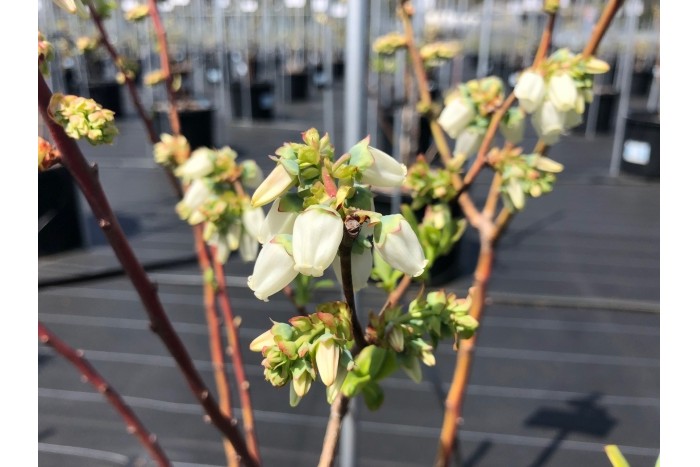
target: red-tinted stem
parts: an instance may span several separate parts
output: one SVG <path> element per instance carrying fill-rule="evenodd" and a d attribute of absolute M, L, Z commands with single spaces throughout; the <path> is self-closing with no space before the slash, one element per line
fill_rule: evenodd
<path fill-rule="evenodd" d="M 82 351 L 73 348 L 61 340 L 39 321 L 38 326 L 38 336 L 41 342 L 51 347 L 59 354 L 73 365 L 79 372 L 99 393 L 103 395 L 125 421 L 129 433 L 133 434 L 146 449 L 158 465 L 162 467 L 170 467 L 171 463 L 157 441 L 157 437 L 146 428 L 128 405 L 124 401 L 121 396 L 92 366 L 85 358 Z"/>
<path fill-rule="evenodd" d="M 189 386 L 211 421 L 233 444 L 245 465 L 252 466 L 260 465 L 249 454 L 242 436 L 230 418 L 223 415 L 211 393 L 204 383 L 185 347 L 168 318 L 157 294 L 155 285 L 151 282 L 136 256 L 114 214 L 102 188 L 75 141 L 67 136 L 63 129 L 48 115 L 48 107 L 52 94 L 40 72 L 38 72 L 38 109 L 52 136 L 62 156 L 62 162 L 71 174 L 88 203 L 99 225 L 136 290 L 149 317 L 151 329 L 159 336 L 175 360 L 186 379 Z"/>

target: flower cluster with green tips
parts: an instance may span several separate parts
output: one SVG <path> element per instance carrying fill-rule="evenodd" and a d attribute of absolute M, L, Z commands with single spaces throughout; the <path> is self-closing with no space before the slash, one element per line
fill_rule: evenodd
<path fill-rule="evenodd" d="M 344 302 L 330 302 L 319 305 L 316 312 L 307 316 L 298 316 L 289 320 L 289 324 L 276 322 L 270 329 L 252 341 L 250 350 L 263 353 L 264 378 L 276 387 L 281 387 L 291 382 L 290 391 L 290 406 L 296 406 L 302 397 L 307 394 L 313 381 L 319 377 L 326 387 L 327 400 L 330 404 L 339 393 L 349 371 L 355 366 L 350 350 L 354 342 L 351 327 L 350 311 Z"/>
<path fill-rule="evenodd" d="M 581 124 L 586 103 L 591 103 L 593 96 L 593 75 L 607 72 L 609 68 L 607 63 L 594 57 L 585 57 L 581 54 L 574 54 L 568 49 L 559 49 L 547 58 L 541 66 L 536 69 L 527 69 L 519 76 L 514 92 L 522 111 L 531 115 L 531 122 L 541 140 L 548 145 L 556 143 L 562 133 Z"/>
<path fill-rule="evenodd" d="M 149 7 L 147 4 L 143 4 L 139 3 L 128 9 L 124 14 L 124 20 L 131 22 L 138 22 L 146 18 L 149 14 Z"/>
<path fill-rule="evenodd" d="M 62 126 L 68 136 L 74 139 L 85 138 L 91 145 L 106 144 L 111 144 L 118 131 L 114 123 L 114 112 L 103 107 L 93 100 L 73 95 L 65 95 L 58 93 L 54 93 L 49 103 L 48 112 L 52 119 Z"/>
<path fill-rule="evenodd" d="M 399 368 L 403 369 L 413 381 L 420 382 L 422 378 L 421 362 L 427 366 L 434 366 L 436 362 L 434 352 L 438 342 L 449 335 L 456 340 L 471 338 L 479 324 L 470 314 L 472 298 L 459 299 L 453 294 L 447 294 L 443 291 L 430 292 L 426 297 L 420 296 L 409 304 L 408 312 L 403 312 L 401 307 L 389 308 L 379 315 L 371 315 L 368 331 L 368 338 L 371 344 L 363 349 L 354 359 L 354 365 L 347 375 L 340 391 L 349 398 L 362 394 L 367 405 L 372 410 L 378 409 L 383 400 L 383 391 L 378 383 Z"/>
<path fill-rule="evenodd" d="M 369 145 L 369 137 L 359 142 L 338 158 L 327 134 L 321 138 L 316 128 L 302 133 L 303 143 L 286 143 L 275 152 L 276 166 L 252 196 L 252 206 L 257 207 L 272 203 L 261 230 L 260 242 L 264 244 L 247 284 L 258 298 L 267 301 L 269 296 L 281 290 L 299 274 L 320 278 L 331 265 L 337 277 L 341 276 L 339 249 L 349 225 L 353 226 L 354 233 L 351 239 L 351 266 L 354 291 L 366 287 L 372 266 L 372 248 L 396 269 L 415 277 L 423 273 L 427 261 L 415 233 L 401 214 L 384 216 L 374 211 L 374 203 L 368 185 L 384 187 L 401 187 L 407 172 L 407 168 L 388 155 Z"/>
<path fill-rule="evenodd" d="M 520 210 L 524 208 L 526 196 L 537 197 L 552 191 L 553 185 L 556 180 L 556 174 L 563 170 L 563 165 L 540 154 L 534 154 L 522 155 L 522 148 L 516 148 L 509 150 L 503 150 L 493 149 L 488 156 L 489 162 L 502 177 L 501 192 L 506 205 L 515 210 Z"/>
<path fill-rule="evenodd" d="M 243 188 L 255 189 L 261 181 L 261 170 L 254 161 L 237 162 L 237 153 L 228 146 L 220 149 L 202 147 L 195 150 L 190 154 L 190 147 L 185 137 L 161 134 L 161 141 L 154 146 L 154 158 L 156 162 L 173 170 L 174 174 L 187 186 L 184 197 L 175 207 L 180 218 L 192 225 L 204 224 L 203 235 L 205 241 L 216 248 L 216 260 L 222 264 L 227 261 L 232 251 L 239 251 L 242 259 L 247 262 L 255 260 L 258 250 L 258 237 L 264 216 L 262 209 L 251 207 L 249 196 Z M 239 182 L 242 186 L 237 188 Z"/>
<path fill-rule="evenodd" d="M 439 41 L 426 44 L 420 48 L 419 53 L 423 61 L 426 68 L 433 68 L 442 65 L 445 61 L 453 59 L 458 54 L 459 54 L 462 48 L 459 42 L 453 41 Z"/>
<path fill-rule="evenodd" d="M 450 137 L 456 140 L 454 151 L 456 157 L 462 160 L 474 153 L 479 148 L 494 113 L 502 104 L 504 100 L 504 88 L 502 80 L 497 77 L 492 76 L 479 79 L 471 80 L 458 86 L 456 90 L 449 93 L 445 98 L 445 106 L 436 121 Z"/>
<path fill-rule="evenodd" d="M 452 182 L 452 178 L 456 171 L 444 168 L 432 168 L 423 155 L 419 155 L 408 170 L 406 180 L 403 186 L 411 191 L 412 202 L 410 206 L 413 209 L 420 209 L 425 206 L 437 201 L 447 203 L 456 197 L 458 193 Z"/>

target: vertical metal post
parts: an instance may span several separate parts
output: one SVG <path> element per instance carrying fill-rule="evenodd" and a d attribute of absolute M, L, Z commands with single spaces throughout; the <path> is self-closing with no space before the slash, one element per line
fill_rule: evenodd
<path fill-rule="evenodd" d="M 365 125 L 367 100 L 366 79 L 368 63 L 368 41 L 366 25 L 368 18 L 368 0 L 349 0 L 346 21 L 346 45 L 345 84 L 344 147 L 349 148 L 367 134 Z M 356 467 L 356 427 L 354 403 L 352 400 L 348 412 L 343 421 L 340 442 L 340 467 Z"/>
<path fill-rule="evenodd" d="M 367 56 L 368 42 L 366 26 L 367 18 L 367 0 L 349 0 L 348 5 L 348 12 L 346 20 L 346 58 L 345 81 L 345 134 L 344 142 L 347 149 L 365 136 L 366 129 L 364 125 L 366 113 L 366 101 L 367 97 L 366 86 Z"/>
<path fill-rule="evenodd" d="M 625 121 L 628 113 L 630 98 L 633 63 L 635 57 L 634 42 L 639 18 L 641 14 L 643 6 L 640 0 L 630 0 L 624 5 L 625 19 L 625 37 L 627 37 L 625 52 L 622 63 L 620 102 L 617 111 L 614 137 L 611 161 L 609 173 L 610 177 L 617 177 L 619 174 L 622 155 L 623 143 L 625 128 Z"/>
<path fill-rule="evenodd" d="M 333 71 L 333 31 L 330 17 L 327 15 L 327 22 L 322 25 L 324 38 L 323 55 L 323 71 L 324 79 L 322 95 L 323 97 L 323 111 L 325 131 L 329 134 L 331 141 L 335 141 L 336 134 L 335 130 L 334 107 L 333 103 L 334 99 L 333 86 L 334 82 Z M 327 3 L 330 7 L 330 2 Z"/>
<path fill-rule="evenodd" d="M 493 18 L 493 0 L 484 0 L 482 10 L 480 34 L 477 71 L 477 78 L 483 78 L 488 74 L 491 33 L 492 22 Z"/>
<path fill-rule="evenodd" d="M 395 107 L 393 114 L 393 133 L 392 137 L 393 143 L 393 157 L 398 161 L 403 162 L 403 147 L 404 143 L 403 134 L 403 108 L 407 105 L 408 95 L 405 88 L 405 78 L 407 62 L 406 51 L 400 50 L 395 54 L 396 64 L 396 68 L 394 78 L 393 101 L 391 105 Z M 391 200 L 391 213 L 398 213 L 400 209 L 400 190 L 398 187 L 393 190 Z M 401 105 L 397 105 L 400 101 Z"/>

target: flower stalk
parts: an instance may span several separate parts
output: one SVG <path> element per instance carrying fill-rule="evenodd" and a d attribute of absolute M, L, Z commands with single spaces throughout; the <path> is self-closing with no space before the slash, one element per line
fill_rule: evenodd
<path fill-rule="evenodd" d="M 157 441 L 156 435 L 151 434 L 113 386 L 109 384 L 85 358 L 82 351 L 73 348 L 61 340 L 39 321 L 38 326 L 38 335 L 41 342 L 51 347 L 64 358 L 69 361 L 92 386 L 106 398 L 124 420 L 127 426 L 127 430 L 136 437 L 149 453 L 159 467 L 168 467 L 172 465 Z"/>

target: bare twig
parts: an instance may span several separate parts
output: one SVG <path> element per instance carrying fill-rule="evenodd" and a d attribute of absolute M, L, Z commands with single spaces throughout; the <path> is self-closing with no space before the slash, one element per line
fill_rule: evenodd
<path fill-rule="evenodd" d="M 194 365 L 185 347 L 171 324 L 156 292 L 155 286 L 149 279 L 127 240 L 102 188 L 75 141 L 67 136 L 62 128 L 48 115 L 48 107 L 52 94 L 40 72 L 38 72 L 38 109 L 51 134 L 53 139 L 62 155 L 62 162 L 72 175 L 83 194 L 113 250 L 136 290 L 149 317 L 151 329 L 159 336 L 177 363 L 187 381 L 190 388 L 212 422 L 234 445 L 244 464 L 255 467 L 260 464 L 252 459 L 238 430 L 229 418 L 222 414 L 218 406 Z"/>
<path fill-rule="evenodd" d="M 204 306 L 209 335 L 209 342 L 215 382 L 219 398 L 219 406 L 223 414 L 228 417 L 232 417 L 230 386 L 224 362 L 224 355 L 219 327 L 219 318 L 217 313 L 215 297 L 216 291 L 213 283 L 205 279 L 204 286 Z M 196 225 L 193 230 L 195 237 L 195 243 L 200 267 L 203 271 L 211 270 L 211 262 L 202 238 L 202 226 Z M 229 467 L 234 467 L 238 465 L 238 459 L 234 448 L 225 437 L 223 441 L 225 453 Z"/>
<path fill-rule="evenodd" d="M 226 287 L 224 268 L 217 260 L 213 262 L 217 288 L 216 294 L 223 317 L 229 346 L 227 350 L 232 362 L 240 400 L 244 429 L 247 445 L 251 455 L 256 461 L 260 462 L 260 456 L 258 442 L 256 435 L 252 401 L 250 395 L 250 385 L 245 372 L 238 330 L 238 322 L 235 318 Z M 212 251 L 212 257 L 216 256 L 214 247 L 210 247 Z"/>
<path fill-rule="evenodd" d="M 94 368 L 85 358 L 82 351 L 73 348 L 61 340 L 39 321 L 38 326 L 38 335 L 41 342 L 50 346 L 77 369 L 85 380 L 91 384 L 97 391 L 103 395 L 125 421 L 129 433 L 133 434 L 146 449 L 160 467 L 169 467 L 171 463 L 157 441 L 156 435 L 150 433 L 127 404 L 123 400 L 121 396 Z"/>
<path fill-rule="evenodd" d="M 609 0 L 606 6 L 594 28 L 591 36 L 582 53 L 583 57 L 588 57 L 594 54 L 608 29 L 617 12 L 624 2 L 624 0 Z"/>
<path fill-rule="evenodd" d="M 323 445 L 318 467 L 332 467 L 334 463 L 337 452 L 338 443 L 341 430 L 342 421 L 347 412 L 349 404 L 349 398 L 341 393 L 336 398 L 332 404 L 326 431 L 324 438 Z"/>

